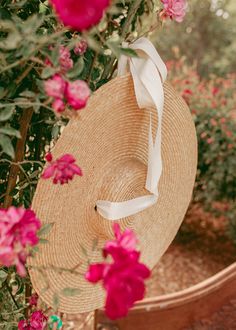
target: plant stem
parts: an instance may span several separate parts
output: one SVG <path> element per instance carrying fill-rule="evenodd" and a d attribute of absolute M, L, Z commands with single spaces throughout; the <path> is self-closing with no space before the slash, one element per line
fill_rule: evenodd
<path fill-rule="evenodd" d="M 130 24 L 131 24 L 134 17 L 142 1 L 143 0 L 134 0 L 131 5 L 128 12 L 127 16 L 121 31 L 121 41 L 124 41 L 129 31 Z M 107 64 L 102 75 L 102 79 L 104 79 L 108 77 L 111 71 L 113 71 L 113 66 L 116 59 L 117 58 L 113 55 L 111 55 L 110 63 Z"/>
<path fill-rule="evenodd" d="M 15 155 L 15 159 L 14 162 L 18 164 L 12 164 L 10 168 L 7 187 L 6 191 L 6 195 L 4 201 L 4 208 L 7 208 L 11 206 L 13 198 L 11 195 L 11 193 L 14 189 L 16 185 L 18 173 L 19 171 L 19 167 L 18 163 L 22 161 L 23 161 L 25 148 L 25 143 L 29 126 L 33 114 L 33 110 L 34 109 L 30 108 L 24 110 L 20 121 L 20 130 L 21 138 L 17 140 Z"/>
<path fill-rule="evenodd" d="M 15 299 L 14 295 L 12 293 L 11 289 L 8 284 L 6 280 L 5 285 L 14 303 L 18 310 L 19 308 L 17 301 Z"/>

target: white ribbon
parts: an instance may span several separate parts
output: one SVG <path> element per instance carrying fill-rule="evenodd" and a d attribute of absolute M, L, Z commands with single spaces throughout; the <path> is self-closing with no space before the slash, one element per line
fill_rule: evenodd
<path fill-rule="evenodd" d="M 152 43 L 147 38 L 140 38 L 137 41 L 130 45 L 125 45 L 134 50 L 138 53 L 139 57 L 129 57 L 122 55 L 118 64 L 118 75 L 120 76 L 125 74 L 128 66 L 133 79 L 135 94 L 139 108 L 155 107 L 158 115 L 158 123 L 155 141 L 153 143 L 151 115 L 150 116 L 149 141 L 148 162 L 147 174 L 145 187 L 151 194 L 121 202 L 113 202 L 100 200 L 96 202 L 97 210 L 104 218 L 111 220 L 116 220 L 133 215 L 148 208 L 156 203 L 158 198 L 158 185 L 162 171 L 161 144 L 161 138 L 162 118 L 164 103 L 164 95 L 163 84 L 166 79 L 167 74 L 167 70 L 165 65 Z"/>

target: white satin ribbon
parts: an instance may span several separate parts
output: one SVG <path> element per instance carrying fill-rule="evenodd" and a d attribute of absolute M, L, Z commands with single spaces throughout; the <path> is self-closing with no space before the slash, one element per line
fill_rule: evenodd
<path fill-rule="evenodd" d="M 164 103 L 164 95 L 163 84 L 166 79 L 167 74 L 167 70 L 165 65 L 152 43 L 147 38 L 141 38 L 129 45 L 123 45 L 134 50 L 138 53 L 139 57 L 129 57 L 122 55 L 118 64 L 118 76 L 124 75 L 127 71 L 127 66 L 130 71 L 133 79 L 136 98 L 139 108 L 155 107 L 158 115 L 158 123 L 155 141 L 153 143 L 151 114 L 150 117 L 149 140 L 148 163 L 146 181 L 145 187 L 151 194 L 121 202 L 115 202 L 100 200 L 96 202 L 97 210 L 104 218 L 111 220 L 116 220 L 133 215 L 148 208 L 156 203 L 158 198 L 158 185 L 162 171 L 161 144 L 161 138 L 162 118 Z"/>

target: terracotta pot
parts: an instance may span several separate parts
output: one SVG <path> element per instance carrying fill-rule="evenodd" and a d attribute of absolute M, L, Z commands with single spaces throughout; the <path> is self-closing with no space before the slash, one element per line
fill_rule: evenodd
<path fill-rule="evenodd" d="M 230 300 L 236 298 L 236 262 L 215 275 L 187 289 L 174 293 L 146 299 L 136 305 L 130 312 L 126 318 L 113 322 L 107 319 L 102 309 L 97 312 L 97 329 L 125 330 L 179 330 L 191 325 L 196 321 L 211 315 L 219 309 Z"/>

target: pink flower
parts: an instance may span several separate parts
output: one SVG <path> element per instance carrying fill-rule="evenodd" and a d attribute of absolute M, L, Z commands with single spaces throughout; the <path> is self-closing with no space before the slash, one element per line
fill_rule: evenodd
<path fill-rule="evenodd" d="M 25 320 L 20 320 L 18 323 L 18 329 L 21 330 L 31 330 L 31 329 L 27 321 Z"/>
<path fill-rule="evenodd" d="M 65 103 L 60 99 L 55 99 L 52 104 L 52 108 L 56 111 L 54 112 L 60 113 L 64 111 L 65 111 Z"/>
<path fill-rule="evenodd" d="M 90 95 L 90 90 L 86 82 L 85 82 L 81 80 L 77 80 L 77 81 L 67 83 L 65 95 L 68 103 L 69 104 L 75 109 L 73 110 L 79 110 L 85 107 L 88 99 Z"/>
<path fill-rule="evenodd" d="M 185 15 L 186 14 L 187 4 L 186 0 L 161 0 L 164 6 L 164 9 L 162 13 L 163 16 L 167 16 L 174 20 L 175 20 L 178 22 L 182 22 Z"/>
<path fill-rule="evenodd" d="M 42 311 L 38 310 L 40 311 L 37 311 L 33 312 L 30 318 L 29 322 L 32 330 L 34 329 L 37 330 L 44 330 L 46 328 L 47 322 L 47 316 L 44 315 Z"/>
<path fill-rule="evenodd" d="M 37 306 L 38 301 L 38 297 L 37 293 L 35 293 L 30 297 L 29 301 L 29 305 L 32 306 Z"/>
<path fill-rule="evenodd" d="M 143 299 L 145 292 L 144 280 L 150 276 L 150 270 L 143 264 L 139 262 L 140 254 L 139 252 L 135 250 L 137 240 L 133 233 L 130 230 L 126 230 L 122 235 L 118 224 L 115 224 L 114 229 L 116 240 L 106 243 L 104 250 L 105 256 L 110 255 L 113 259 L 113 263 L 101 263 L 90 265 L 88 272 L 86 274 L 86 279 L 92 283 L 96 283 L 102 280 L 103 286 L 107 293 L 105 308 L 107 316 L 111 319 L 115 319 L 126 316 L 130 308 L 132 308 L 136 301 Z"/>
<path fill-rule="evenodd" d="M 105 257 L 109 254 L 113 256 L 113 259 L 117 250 L 119 254 L 120 252 L 119 248 L 123 248 L 126 251 L 131 251 L 129 252 L 135 251 L 137 242 L 137 239 L 133 231 L 129 229 L 126 229 L 122 234 L 121 232 L 119 224 L 115 223 L 113 227 L 114 232 L 116 240 L 106 242 L 104 249 L 104 255 Z"/>
<path fill-rule="evenodd" d="M 62 72 L 65 73 L 73 67 L 73 61 L 70 56 L 71 56 L 70 53 L 69 49 L 63 46 L 60 46 L 59 55 L 59 61 L 61 69 Z"/>
<path fill-rule="evenodd" d="M 74 48 L 74 53 L 77 55 L 82 55 L 86 52 L 88 45 L 86 41 L 87 40 L 83 40 L 83 38 L 79 43 L 78 42 Z"/>
<path fill-rule="evenodd" d="M 76 159 L 71 155 L 70 154 L 66 154 L 54 161 L 53 162 L 51 154 L 50 154 L 45 157 L 51 163 L 44 171 L 42 175 L 42 178 L 47 179 L 53 177 L 53 183 L 56 184 L 58 183 L 63 184 L 68 183 L 68 181 L 73 179 L 74 175 L 77 175 L 82 176 L 82 171 L 80 167 L 75 164 Z"/>
<path fill-rule="evenodd" d="M 49 96 L 53 97 L 57 99 L 63 99 L 65 91 L 66 86 L 66 82 L 64 80 L 59 74 L 55 74 L 52 78 L 44 82 L 44 87 L 47 94 Z"/>
<path fill-rule="evenodd" d="M 18 329 L 21 330 L 42 330 L 46 329 L 48 317 L 47 316 L 43 314 L 43 312 L 39 310 L 32 313 L 29 319 L 30 320 L 23 320 L 19 321 L 18 325 Z"/>
<path fill-rule="evenodd" d="M 85 1 L 63 0 L 50 0 L 53 6 L 63 24 L 71 27 L 71 28 L 79 31 L 86 30 L 95 25 L 100 21 L 106 8 L 110 5 L 110 0 L 95 0 Z"/>
<path fill-rule="evenodd" d="M 35 213 L 29 209 L 25 209 L 22 207 L 17 208 L 13 206 L 7 209 L 0 209 L 0 262 L 7 267 L 15 265 L 18 273 L 22 276 L 26 276 L 25 264 L 28 254 L 26 250 L 28 246 L 35 246 L 39 240 L 37 236 L 37 231 L 41 226 L 40 221 L 36 217 Z"/>

